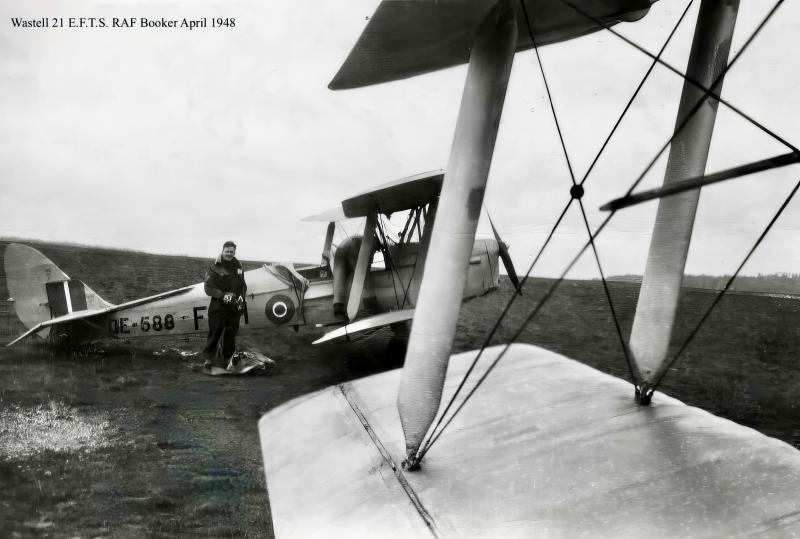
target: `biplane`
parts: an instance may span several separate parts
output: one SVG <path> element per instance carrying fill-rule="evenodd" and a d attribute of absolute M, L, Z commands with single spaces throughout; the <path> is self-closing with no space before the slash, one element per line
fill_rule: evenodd
<path fill-rule="evenodd" d="M 538 347 L 511 343 L 491 346 L 491 332 L 483 349 L 450 356 L 462 291 L 468 273 L 471 248 L 515 53 L 542 46 L 605 30 L 625 40 L 613 27 L 621 23 L 646 24 L 652 0 L 382 0 L 329 87 L 337 90 L 393 81 L 460 64 L 468 63 L 461 105 L 432 233 L 403 368 L 335 386 L 288 402 L 265 415 L 259 425 L 273 526 L 277 537 L 657 537 L 800 536 L 800 451 L 789 445 L 654 391 L 676 358 L 667 353 L 701 186 L 797 162 L 800 151 L 762 125 L 754 123 L 787 147 L 790 154 L 706 175 L 706 162 L 719 104 L 744 114 L 721 96 L 724 76 L 782 4 L 778 0 L 733 58 L 729 58 L 739 0 L 701 0 L 686 72 L 667 66 L 685 79 L 674 132 L 661 151 L 670 150 L 663 189 L 641 194 L 640 199 L 658 199 L 658 210 L 630 339 L 621 338 L 620 361 L 626 361 L 633 384 Z M 608 204 L 611 212 L 638 201 L 634 190 L 641 176 L 625 196 Z M 583 186 L 573 179 L 568 204 L 582 205 Z M 590 238 L 561 277 L 592 244 L 607 221 L 593 231 L 586 222 Z M 561 281 L 556 280 L 526 319 L 530 321 Z M 770 228 L 799 187 L 799 182 L 764 232 Z M 657 66 L 661 55 L 647 53 Z"/>
<path fill-rule="evenodd" d="M 344 200 L 339 208 L 306 219 L 328 221 L 321 263 L 317 265 L 267 264 L 244 273 L 248 287 L 240 331 L 265 331 L 281 327 L 302 328 L 333 328 L 314 344 L 350 338 L 386 325 L 394 329 L 396 342 L 408 337 L 405 322 L 412 318 L 426 251 L 428 232 L 433 224 L 443 175 L 439 170 L 395 181 L 363 194 Z M 8 285 L 18 317 L 28 330 L 6 346 L 12 346 L 29 336 L 37 335 L 55 344 L 74 346 L 105 339 L 131 340 L 156 336 L 173 337 L 204 336 L 209 329 L 205 314 L 209 301 L 201 283 L 116 305 L 110 304 L 80 280 L 71 278 L 37 250 L 22 244 L 9 244 L 5 252 L 5 267 Z M 338 220 L 359 218 L 364 220 L 357 263 L 346 278 L 350 281 L 346 322 L 335 316 L 332 306 L 334 279 L 333 239 Z M 505 260 L 512 280 L 516 279 L 507 248 L 495 231 L 496 239 L 479 239 L 474 242 L 469 262 L 469 273 L 464 291 L 466 300 L 491 292 L 499 286 L 499 259 Z M 405 217 L 405 224 L 398 237 L 393 237 L 386 221 L 393 214 Z"/>

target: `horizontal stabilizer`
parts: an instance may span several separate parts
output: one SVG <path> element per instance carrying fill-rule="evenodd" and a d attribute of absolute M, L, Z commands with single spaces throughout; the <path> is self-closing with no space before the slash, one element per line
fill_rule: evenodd
<path fill-rule="evenodd" d="M 406 310 L 394 311 L 380 314 L 362 319 L 327 333 L 319 339 L 313 342 L 314 345 L 344 339 L 348 340 L 353 336 L 366 331 L 413 319 L 414 309 L 404 309 Z"/>
<path fill-rule="evenodd" d="M 12 346 L 27 337 L 42 330 L 58 324 L 93 318 L 99 315 L 111 313 L 161 300 L 183 294 L 194 288 L 194 285 L 175 290 L 135 300 L 118 305 L 110 305 L 106 308 L 77 311 L 61 316 L 50 319 L 39 323 L 6 345 L 7 348 Z"/>
<path fill-rule="evenodd" d="M 58 324 L 76 321 L 84 319 L 88 319 L 101 314 L 108 312 L 108 310 L 85 310 L 71 313 L 44 321 L 37 324 L 15 339 L 7 344 L 6 347 L 9 348 L 25 338 L 42 330 Z"/>

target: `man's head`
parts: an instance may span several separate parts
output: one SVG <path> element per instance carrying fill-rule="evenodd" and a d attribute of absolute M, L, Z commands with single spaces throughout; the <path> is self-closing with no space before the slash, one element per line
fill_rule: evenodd
<path fill-rule="evenodd" d="M 232 241 L 226 241 L 223 245 L 222 253 L 221 255 L 223 260 L 230 261 L 234 258 L 236 249 L 236 244 Z"/>

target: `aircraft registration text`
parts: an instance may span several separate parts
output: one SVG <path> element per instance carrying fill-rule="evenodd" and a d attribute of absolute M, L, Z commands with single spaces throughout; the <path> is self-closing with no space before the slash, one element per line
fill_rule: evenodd
<path fill-rule="evenodd" d="M 123 334 L 130 333 L 130 328 L 139 328 L 139 330 L 145 332 L 153 331 L 172 330 L 175 326 L 174 317 L 171 313 L 163 316 L 159 315 L 149 316 L 142 316 L 138 322 L 133 322 L 127 317 L 114 318 L 109 320 L 109 331 L 113 334 Z"/>

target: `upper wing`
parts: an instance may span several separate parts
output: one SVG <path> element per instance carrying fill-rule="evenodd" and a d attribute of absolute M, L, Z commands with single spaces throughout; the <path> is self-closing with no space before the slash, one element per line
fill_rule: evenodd
<path fill-rule="evenodd" d="M 350 337 L 365 331 L 413 319 L 414 309 L 404 309 L 406 310 L 394 311 L 380 314 L 362 319 L 327 333 L 322 337 L 311 344 L 315 345 L 340 339 L 349 339 Z"/>
<path fill-rule="evenodd" d="M 304 221 L 332 222 L 343 220 L 346 218 L 341 207 L 336 207 L 338 208 L 333 208 L 314 215 L 309 216 L 302 219 Z"/>
<path fill-rule="evenodd" d="M 406 78 L 465 63 L 469 60 L 475 29 L 494 5 L 497 0 L 384 0 L 380 4 L 342 66 L 328 86 L 333 90 L 359 87 Z M 535 36 L 538 45 L 560 42 L 602 29 L 592 18 L 606 25 L 635 20 L 646 14 L 653 0 L 570 0 L 574 8 L 563 0 L 525 0 L 525 12 L 517 5 L 518 36 L 517 51 L 532 48 L 531 35 Z M 533 29 L 528 29 L 528 16 Z"/>
<path fill-rule="evenodd" d="M 444 170 L 439 169 L 414 175 L 386 183 L 376 188 L 344 200 L 339 208 L 333 208 L 318 214 L 306 217 L 302 221 L 320 221 L 329 222 L 352 218 L 364 217 L 374 211 L 387 215 L 399 211 L 413 208 L 427 204 L 438 196 L 440 191 L 444 174 Z"/>
<path fill-rule="evenodd" d="M 375 211 L 386 215 L 399 211 L 413 208 L 427 204 L 437 197 L 441 189 L 444 174 L 444 170 L 435 170 L 407 177 L 384 184 L 377 188 L 344 200 L 342 206 L 345 216 L 349 218 L 363 217 Z"/>

